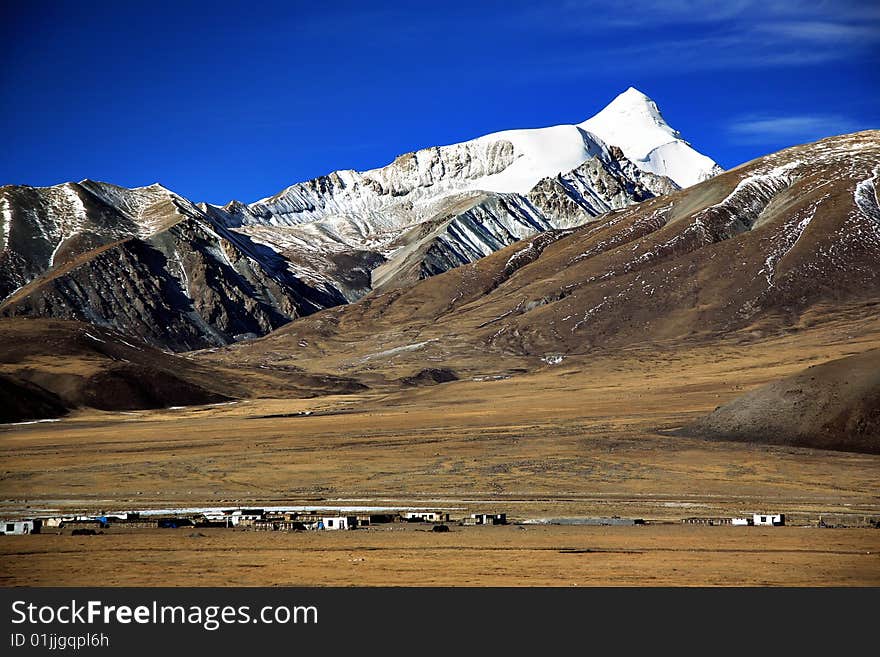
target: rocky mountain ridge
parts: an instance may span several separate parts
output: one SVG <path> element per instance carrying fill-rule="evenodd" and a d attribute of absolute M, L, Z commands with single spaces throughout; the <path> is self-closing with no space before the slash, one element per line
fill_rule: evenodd
<path fill-rule="evenodd" d="M 673 191 L 680 187 L 649 160 L 628 160 L 631 138 L 623 148 L 607 142 L 581 125 L 500 132 L 459 144 L 430 148 L 403 155 L 387 166 L 366 172 L 340 171 L 290 187 L 276 195 L 248 205 L 233 201 L 224 207 L 193 203 L 158 184 L 132 189 L 87 180 L 45 188 L 9 186 L 0 189 L 0 315 L 82 320 L 123 331 L 163 348 L 180 351 L 221 345 L 262 335 L 291 320 L 326 308 L 354 301 L 375 289 L 402 286 L 474 261 L 535 233 L 584 224 L 607 212 Z M 651 100 L 630 88 L 597 116 L 602 130 L 614 135 L 615 115 L 645 136 L 641 149 L 655 150 L 658 141 L 692 151 L 664 121 Z M 702 168 L 708 158 L 691 154 L 690 158 Z"/>

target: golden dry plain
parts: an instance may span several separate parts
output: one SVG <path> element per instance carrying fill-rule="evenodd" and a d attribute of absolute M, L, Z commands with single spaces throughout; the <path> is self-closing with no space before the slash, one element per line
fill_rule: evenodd
<path fill-rule="evenodd" d="M 878 346 L 874 323 L 856 339 L 842 327 L 742 345 L 736 342 L 662 350 L 633 349 L 565 361 L 506 379 L 465 380 L 423 388 L 382 388 L 352 395 L 299 399 L 255 398 L 228 405 L 117 413 L 84 410 L 56 422 L 0 428 L 0 492 L 6 513 L 38 514 L 53 510 L 107 511 L 185 506 L 338 505 L 444 507 L 454 516 L 476 511 L 506 512 L 512 520 L 616 515 L 658 522 L 637 527 L 525 526 L 462 528 L 441 535 L 395 525 L 348 532 L 271 533 L 225 530 L 147 530 L 90 537 L 41 535 L 0 539 L 0 581 L 6 585 L 320 585 L 329 583 L 359 585 L 880 585 L 880 530 L 869 528 L 828 529 L 794 526 L 779 528 L 696 527 L 679 524 L 687 516 L 726 516 L 764 511 L 785 513 L 793 525 L 817 525 L 820 516 L 853 526 L 880 515 L 880 456 L 676 437 L 664 433 L 754 387 L 814 364 Z"/>
<path fill-rule="evenodd" d="M 456 527 L 443 535 L 410 526 L 394 525 L 346 532 L 262 532 L 216 529 L 143 530 L 97 536 L 43 535 L 4 537 L 2 585 L 175 586 L 687 586 L 699 585 L 724 586 L 880 586 L 880 560 L 875 529 L 842 529 L 731 527 L 666 525 L 626 527 L 538 526 Z"/>

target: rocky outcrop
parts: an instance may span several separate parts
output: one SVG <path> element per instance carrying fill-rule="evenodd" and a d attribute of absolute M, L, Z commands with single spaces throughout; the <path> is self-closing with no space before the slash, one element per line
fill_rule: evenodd
<path fill-rule="evenodd" d="M 640 170 L 617 149 L 616 156 L 609 158 L 593 157 L 572 171 L 542 180 L 525 196 L 547 219 L 554 228 L 567 228 L 582 225 L 591 218 L 636 203 L 673 192 L 679 188 L 670 179 Z"/>
<path fill-rule="evenodd" d="M 454 371 L 448 368 L 426 368 L 410 376 L 404 377 L 400 380 L 404 385 L 411 386 L 417 386 L 434 385 L 460 380 Z"/>
<path fill-rule="evenodd" d="M 390 259 L 372 271 L 372 288 L 377 290 L 410 285 L 417 281 L 478 260 L 526 237 L 552 229 L 552 224 L 525 197 L 515 194 L 480 193 L 451 197 L 447 206 L 432 220 L 424 222 L 404 233 L 390 245 L 393 250 Z"/>

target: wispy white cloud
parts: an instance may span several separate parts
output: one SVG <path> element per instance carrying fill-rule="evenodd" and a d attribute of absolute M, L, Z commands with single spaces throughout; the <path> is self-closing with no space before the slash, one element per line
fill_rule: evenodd
<path fill-rule="evenodd" d="M 700 0 L 630 0 L 625 6 L 591 0 L 564 0 L 556 3 L 548 1 L 515 14 L 522 28 L 558 35 L 587 52 L 599 52 L 621 68 L 686 71 L 801 66 L 853 59 L 880 60 L 880 5 L 854 0 L 730 0 L 723 2 Z M 577 58 L 571 58 L 570 72 L 577 75 Z"/>
<path fill-rule="evenodd" d="M 847 42 L 845 43 L 878 41 L 880 34 L 876 25 L 868 24 L 859 24 L 829 21 L 780 21 L 757 26 L 756 31 L 781 38 L 807 42 L 830 43 Z"/>
<path fill-rule="evenodd" d="M 742 143 L 759 144 L 802 143 L 825 137 L 857 131 L 862 128 L 857 122 L 845 116 L 821 114 L 806 114 L 785 116 L 753 115 L 736 118 L 728 127 L 728 132 L 732 138 Z"/>
<path fill-rule="evenodd" d="M 563 15 L 565 25 L 579 24 L 618 27 L 643 27 L 647 25 L 663 26 L 673 24 L 703 24 L 730 20 L 745 13 L 750 6 L 754 4 L 753 0 L 729 0 L 725 2 L 716 2 L 701 0 L 631 0 L 624 5 L 618 5 L 616 10 L 614 4 L 595 0 L 566 0 L 554 7 L 554 2 L 543 3 L 544 10 L 552 11 L 558 16 Z"/>
<path fill-rule="evenodd" d="M 651 24 L 659 25 L 677 23 L 702 24 L 733 21 L 748 23 L 785 20 L 845 22 L 880 20 L 880 8 L 871 0 L 728 0 L 724 3 L 713 0 L 629 0 L 626 4 L 610 3 L 605 0 L 562 0 L 558 2 L 548 1 L 542 4 L 545 9 L 571 14 L 579 14 L 591 21 L 610 22 L 643 26 Z"/>

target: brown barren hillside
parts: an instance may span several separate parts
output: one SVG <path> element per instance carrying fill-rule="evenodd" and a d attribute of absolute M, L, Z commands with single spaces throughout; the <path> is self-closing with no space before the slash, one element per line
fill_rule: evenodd
<path fill-rule="evenodd" d="M 147 409 L 223 402 L 231 399 L 262 394 L 277 394 L 280 389 L 292 396 L 309 397 L 321 394 L 350 392 L 363 389 L 362 385 L 345 378 L 309 374 L 293 369 L 251 372 L 241 369 L 227 370 L 162 351 L 113 330 L 72 321 L 32 319 L 2 319 L 0 323 L 0 423 L 56 417 L 71 409 L 85 407 L 104 410 Z"/>
<path fill-rule="evenodd" d="M 720 407 L 708 416 L 682 429 L 680 433 L 691 436 L 872 453 L 880 454 L 880 350 L 874 350 L 810 367 L 804 371 L 753 390 Z"/>
<path fill-rule="evenodd" d="M 69 321 L 8 319 L 0 321 L 0 372 L 4 379 L 1 422 L 56 417 L 67 410 L 84 406 L 106 410 L 118 410 L 222 402 L 232 398 L 229 384 L 211 375 L 211 368 L 194 364 L 107 329 Z"/>
<path fill-rule="evenodd" d="M 867 318 L 876 315 L 880 301 L 880 221 L 875 184 L 880 168 L 880 131 L 866 131 L 792 148 L 754 161 L 688 189 L 607 214 L 580 228 L 539 234 L 478 261 L 402 289 L 371 295 L 349 306 L 331 309 L 292 323 L 258 341 L 233 345 L 211 356 L 227 362 L 277 364 L 289 363 L 366 376 L 413 376 L 427 367 L 447 367 L 457 372 L 512 373 L 596 351 L 680 344 L 706 344 L 734 334 L 749 342 L 808 328 L 817 323 L 842 316 Z"/>

